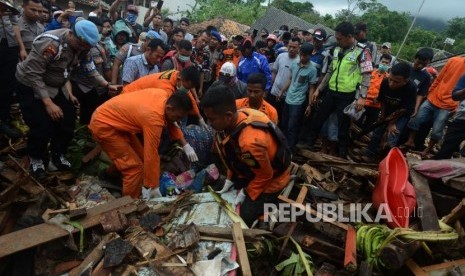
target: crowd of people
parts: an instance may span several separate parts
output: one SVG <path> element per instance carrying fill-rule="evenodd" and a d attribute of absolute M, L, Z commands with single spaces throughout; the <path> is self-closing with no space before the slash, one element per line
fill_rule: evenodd
<path fill-rule="evenodd" d="M 84 16 L 70 0 L 67 7 L 58 7 L 53 1 L 23 0 L 23 4 L 18 10 L 5 2 L 0 3 L 0 58 L 2 62 L 0 69 L 0 132 L 13 139 L 22 135 L 11 123 L 10 105 L 19 102 L 25 123 L 29 126 L 27 149 L 31 171 L 37 179 L 43 178 L 48 170 L 69 170 L 71 165 L 66 156 L 75 129 L 76 119 L 88 126 L 95 140 L 113 161 L 113 171 L 118 170 L 123 176 L 123 194 L 138 197 L 150 198 L 157 192 L 160 176 L 160 151 L 166 141 L 178 141 L 189 161 L 208 165 L 210 152 L 219 154 L 229 171 L 224 191 L 233 185 L 241 191 L 238 198 L 246 208 L 243 217 L 249 225 L 258 215 L 260 203 L 273 202 L 289 180 L 289 165 L 292 152 L 299 148 L 316 150 L 317 141 L 321 141 L 321 152 L 371 163 L 380 158 L 392 147 L 421 150 L 424 158 L 450 158 L 465 138 L 465 57 L 452 57 L 439 73 L 429 65 L 434 55 L 433 49 L 420 48 L 411 64 L 397 60 L 391 53 L 391 43 L 385 42 L 380 47 L 367 39 L 368 27 L 365 23 L 342 22 L 335 29 L 335 35 L 330 37 L 325 29 L 303 30 L 284 25 L 271 33 L 266 29 L 249 31 L 226 38 L 214 25 L 195 33 L 189 33 L 189 18 L 182 18 L 177 22 L 162 16 L 156 7 L 149 8 L 145 15 L 139 14 L 138 7 L 121 0 L 115 0 L 107 13 L 100 7 Z M 368 148 L 354 148 L 361 136 L 370 138 Z M 143 15 L 143 25 L 136 23 Z M 442 142 L 438 153 L 434 147 Z"/>

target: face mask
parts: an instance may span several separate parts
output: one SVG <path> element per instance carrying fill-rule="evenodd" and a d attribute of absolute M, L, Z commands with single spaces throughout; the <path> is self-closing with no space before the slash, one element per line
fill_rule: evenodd
<path fill-rule="evenodd" d="M 130 24 L 134 24 L 136 22 L 137 16 L 137 15 L 132 13 L 128 13 L 126 19 Z"/>
<path fill-rule="evenodd" d="M 383 64 L 379 64 L 378 69 L 379 71 L 383 72 L 387 72 L 390 68 L 390 66 L 388 65 Z"/>
<path fill-rule="evenodd" d="M 189 61 L 190 60 L 190 56 L 178 55 L 178 59 L 179 61 L 184 63 L 185 62 Z"/>

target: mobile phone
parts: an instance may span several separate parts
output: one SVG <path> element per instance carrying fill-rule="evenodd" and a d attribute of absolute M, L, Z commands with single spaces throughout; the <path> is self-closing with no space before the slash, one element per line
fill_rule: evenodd
<path fill-rule="evenodd" d="M 72 14 L 73 17 L 82 17 L 84 16 L 84 12 L 81 10 L 77 11 L 74 11 Z"/>
<path fill-rule="evenodd" d="M 157 7 L 156 6 L 156 2 L 155 1 L 151 1 L 150 3 L 150 7 L 153 8 Z"/>
<path fill-rule="evenodd" d="M 162 7 L 164 3 L 164 1 L 163 0 L 159 0 L 156 7 L 160 12 Z"/>

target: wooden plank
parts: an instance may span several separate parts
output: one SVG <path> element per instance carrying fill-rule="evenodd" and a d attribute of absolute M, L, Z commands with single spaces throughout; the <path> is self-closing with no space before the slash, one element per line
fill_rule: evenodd
<path fill-rule="evenodd" d="M 465 259 L 461 259 L 457 260 L 454 260 L 449 262 L 445 262 L 440 264 L 433 265 L 422 267 L 421 269 L 427 273 L 430 272 L 438 270 L 447 269 L 454 268 L 452 267 L 459 266 L 464 266 L 465 264 Z"/>
<path fill-rule="evenodd" d="M 215 226 L 208 225 L 202 226 L 196 225 L 196 227 L 201 235 L 212 237 L 224 238 L 228 239 L 232 239 L 232 234 L 230 228 Z M 268 235 L 273 234 L 270 232 L 265 230 L 259 229 L 243 229 L 243 234 L 244 238 L 256 239 L 260 236 L 264 235 Z M 188 226 L 184 224 L 181 224 L 177 227 L 182 228 L 186 226 Z"/>
<path fill-rule="evenodd" d="M 349 225 L 346 236 L 345 247 L 344 268 L 349 271 L 354 272 L 357 268 L 357 262 L 356 241 L 356 232 L 354 228 L 350 225 Z"/>
<path fill-rule="evenodd" d="M 301 167 L 302 171 L 309 177 L 318 181 L 322 181 L 325 178 L 323 174 L 317 169 L 313 167 L 308 164 L 303 164 Z"/>
<path fill-rule="evenodd" d="M 104 276 L 111 275 L 112 269 L 108 268 L 109 269 L 105 269 L 103 266 L 104 261 L 103 260 L 103 258 L 97 265 L 94 270 L 90 273 L 90 275 L 95 276 Z"/>
<path fill-rule="evenodd" d="M 43 244 L 56 239 L 68 236 L 68 231 L 54 225 L 44 223 L 4 235 L 0 237 L 0 258 L 4 257 L 17 252 Z M 137 206 L 134 204 L 130 204 L 135 202 L 131 197 L 127 196 L 113 200 L 108 203 L 97 206 L 88 210 L 88 216 L 78 222 L 86 229 L 98 225 L 100 214 L 116 209 L 125 214 L 133 212 L 137 210 Z M 79 231 L 75 229 L 75 232 Z"/>
<path fill-rule="evenodd" d="M 410 269 L 415 276 L 427 276 L 428 274 L 415 262 L 411 259 L 408 259 L 406 262 L 407 267 Z"/>
<path fill-rule="evenodd" d="M 308 151 L 310 150 L 301 149 L 297 152 L 302 156 L 308 158 L 311 160 L 320 161 L 321 165 L 325 165 L 325 161 L 337 161 L 342 163 L 340 164 L 335 164 L 330 166 L 341 170 L 349 173 L 356 176 L 368 177 L 372 178 L 376 178 L 379 174 L 377 170 L 372 169 L 365 167 L 359 166 L 358 163 L 352 162 L 341 158 L 335 157 L 329 155 Z"/>
<path fill-rule="evenodd" d="M 70 276 L 77 276 L 81 275 L 82 272 L 90 267 L 95 267 L 98 263 L 103 257 L 104 253 L 103 249 L 106 243 L 114 237 L 117 235 L 109 234 L 105 235 L 98 245 L 89 253 L 79 266 L 78 266 L 71 270 L 68 274 Z"/>
<path fill-rule="evenodd" d="M 458 190 L 461 191 L 465 192 L 465 176 L 461 176 L 463 177 L 456 177 L 448 181 L 443 183 L 445 186 L 449 186 L 450 187 Z"/>
<path fill-rule="evenodd" d="M 280 259 L 283 254 L 286 247 L 290 238 L 292 235 L 297 225 L 297 221 L 293 221 L 289 229 L 281 248 L 280 252 L 278 256 L 278 260 Z M 305 200 L 308 190 L 309 189 L 305 186 L 302 186 L 300 191 L 296 200 L 296 203 L 303 203 L 304 199 Z"/>
<path fill-rule="evenodd" d="M 242 273 L 243 276 L 252 276 L 252 275 L 246 249 L 245 242 L 241 226 L 242 225 L 238 222 L 237 222 L 233 224 L 232 231 L 238 255 L 238 259 Z"/>
<path fill-rule="evenodd" d="M 306 197 L 308 190 L 309 189 L 305 186 L 302 186 L 300 191 L 296 200 L 297 203 L 303 203 Z"/>
<path fill-rule="evenodd" d="M 309 206 L 294 202 L 294 201 L 282 196 L 279 196 L 278 199 L 285 202 L 290 204 L 295 207 L 305 211 L 306 212 L 316 217 L 320 218 L 323 222 L 327 222 L 339 227 L 347 231 L 348 230 L 348 226 L 346 224 L 335 221 L 327 216 L 318 212 L 310 207 Z"/>
<path fill-rule="evenodd" d="M 439 231 L 440 229 L 438 221 L 438 216 L 433 202 L 430 188 L 427 179 L 413 169 L 410 169 L 410 174 L 412 181 L 412 183 L 415 189 L 418 209 L 421 209 L 423 214 L 426 214 L 420 217 L 421 225 L 423 231 Z"/>
<path fill-rule="evenodd" d="M 462 201 L 447 215 L 442 219 L 444 223 L 451 225 L 453 225 L 455 222 L 456 221 L 462 217 L 465 216 L 465 199 L 462 199 Z"/>

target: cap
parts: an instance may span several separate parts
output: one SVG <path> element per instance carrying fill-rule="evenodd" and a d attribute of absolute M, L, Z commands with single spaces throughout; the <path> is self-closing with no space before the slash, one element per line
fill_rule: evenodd
<path fill-rule="evenodd" d="M 224 76 L 228 76 L 228 77 L 232 76 L 236 76 L 236 69 L 235 65 L 231 62 L 226 62 L 221 66 L 220 73 L 224 75 Z"/>
<path fill-rule="evenodd" d="M 242 43 L 242 47 L 247 48 L 251 48 L 253 47 L 253 43 L 251 39 L 250 38 L 246 38 Z"/>
<path fill-rule="evenodd" d="M 222 41 L 221 36 L 217 31 L 211 31 L 211 35 L 220 42 Z"/>
<path fill-rule="evenodd" d="M 313 33 L 313 35 L 312 35 L 314 39 L 321 41 L 326 39 L 327 35 L 325 30 L 323 29 L 316 29 Z"/>
<path fill-rule="evenodd" d="M 277 35 L 271 34 L 269 35 L 268 36 L 266 40 L 272 40 L 276 43 L 278 40 L 279 39 L 275 36 Z"/>
<path fill-rule="evenodd" d="M 6 0 L 0 0 L 0 8 L 2 11 L 6 11 L 5 10 L 12 13 L 14 15 L 19 15 L 20 13 L 20 11 L 16 8 L 15 7 L 10 1 Z"/>
<path fill-rule="evenodd" d="M 141 34 L 140 32 L 138 43 L 139 45 L 143 45 L 141 44 L 146 40 L 147 34 L 147 32 L 142 32 Z"/>
<path fill-rule="evenodd" d="M 88 20 L 81 20 L 74 25 L 75 35 L 82 40 L 88 43 L 89 45 L 94 46 L 100 41 L 100 35 L 97 28 L 95 24 Z"/>
<path fill-rule="evenodd" d="M 155 31 L 151 30 L 152 31 L 147 32 L 146 37 L 146 39 L 161 39 L 160 35 Z"/>
<path fill-rule="evenodd" d="M 382 47 L 387 47 L 385 48 L 391 49 L 391 43 L 389 42 L 384 42 L 382 45 Z"/>
<path fill-rule="evenodd" d="M 312 29 L 308 29 L 308 32 L 313 35 L 313 34 L 315 30 L 311 28 Z"/>
<path fill-rule="evenodd" d="M 132 4 L 127 6 L 127 11 L 131 11 L 137 14 L 138 14 L 138 7 L 135 5 Z"/>

